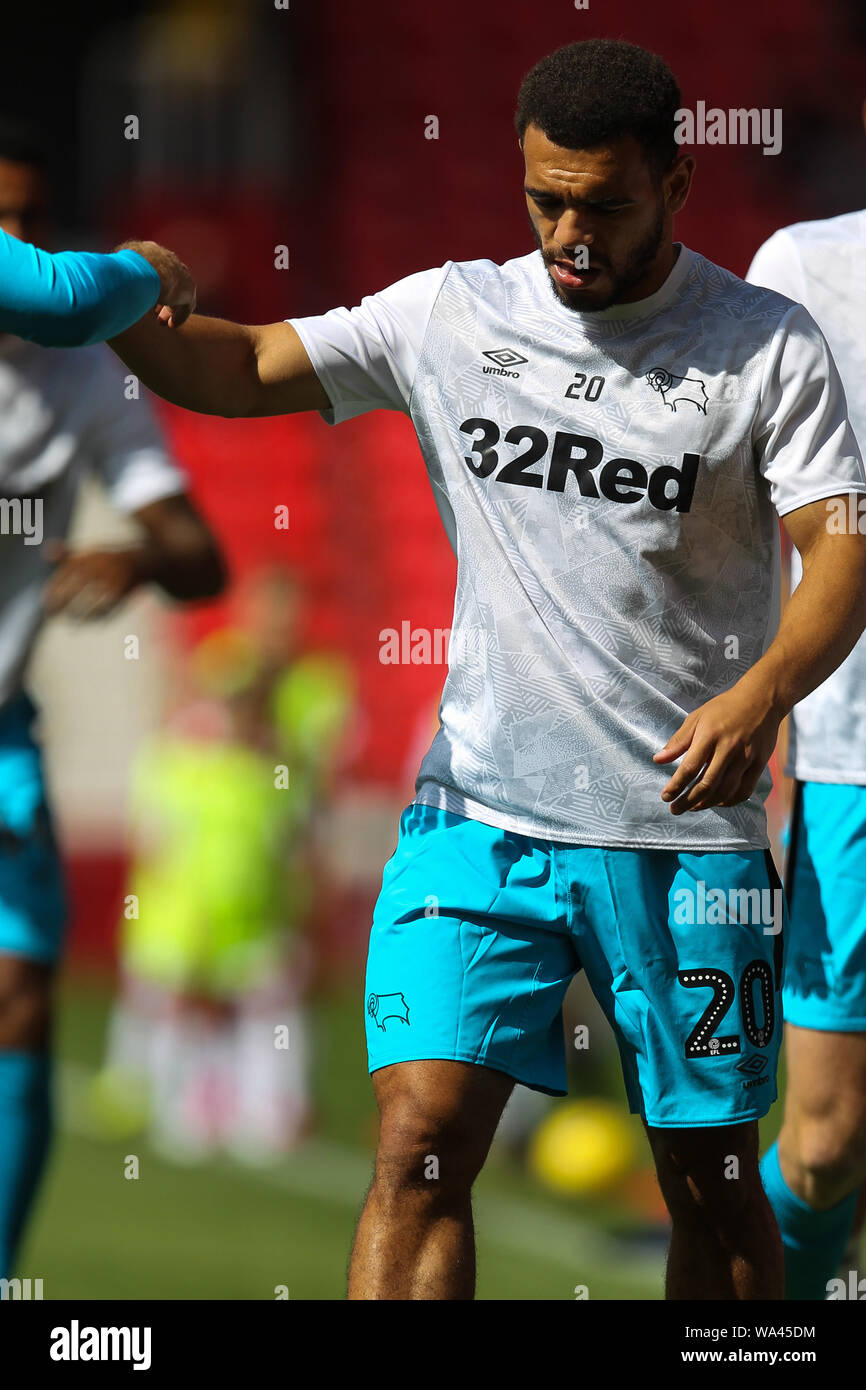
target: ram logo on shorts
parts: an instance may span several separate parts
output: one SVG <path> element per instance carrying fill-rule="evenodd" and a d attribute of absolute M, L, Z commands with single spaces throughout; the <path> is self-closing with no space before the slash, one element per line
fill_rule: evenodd
<path fill-rule="evenodd" d="M 408 1006 L 402 993 L 392 993 L 380 995 L 372 993 L 367 997 L 366 1012 L 376 1025 L 384 1031 L 386 1022 L 391 1018 L 397 1018 L 409 1027 Z"/>

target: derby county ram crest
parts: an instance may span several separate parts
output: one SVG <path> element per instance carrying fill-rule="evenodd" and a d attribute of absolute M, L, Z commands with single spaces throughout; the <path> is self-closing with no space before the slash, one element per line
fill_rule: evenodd
<path fill-rule="evenodd" d="M 384 1032 L 387 1019 L 394 1018 L 409 1026 L 408 1006 L 402 993 L 392 993 L 380 995 L 370 992 L 366 1004 L 366 1010 L 369 1017 Z"/>
<path fill-rule="evenodd" d="M 678 405 L 685 403 L 695 405 L 702 413 L 707 414 L 707 394 L 703 380 L 695 377 L 675 375 L 666 369 L 654 368 L 646 373 L 646 379 L 649 385 L 660 394 L 663 403 L 676 413 Z"/>

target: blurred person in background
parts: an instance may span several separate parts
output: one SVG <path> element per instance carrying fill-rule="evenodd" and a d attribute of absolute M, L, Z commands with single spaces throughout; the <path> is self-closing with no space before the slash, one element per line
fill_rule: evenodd
<path fill-rule="evenodd" d="M 824 1299 L 851 1236 L 846 1263 L 855 1266 L 859 1251 L 858 1193 L 866 1177 L 866 638 L 862 636 L 846 660 L 790 713 L 787 774 L 795 779 L 787 873 L 790 910 L 789 944 L 783 995 L 787 1081 L 783 1129 L 761 1161 L 762 1177 L 781 1231 L 785 1256 L 787 1299 Z M 845 387 L 851 421 L 862 448 L 866 442 L 866 348 L 861 323 L 866 296 L 866 209 L 826 219 L 795 224 L 776 231 L 756 253 L 747 278 L 804 305 L 826 336 Z M 866 531 L 862 499 L 851 496 L 841 525 Z M 791 580 L 796 586 L 803 573 L 798 554 L 791 556 Z M 838 507 L 834 519 L 828 512 L 828 527 L 840 521 Z"/>
<path fill-rule="evenodd" d="M 34 521 L 27 535 L 4 531 L 0 551 L 0 1278 L 9 1275 L 15 1251 L 48 1152 L 51 1131 L 50 1046 L 53 977 L 62 948 L 66 909 L 60 864 L 33 726 L 36 710 L 24 687 L 29 657 L 45 614 L 65 612 L 78 619 L 103 617 L 143 584 L 155 583 L 174 599 L 199 599 L 217 594 L 223 583 L 222 563 L 209 529 L 186 494 L 187 480 L 169 457 L 146 402 L 127 398 L 123 377 L 107 350 L 98 345 L 70 353 L 0 336 L 0 472 L 3 495 Z M 49 199 L 42 155 L 31 134 L 10 123 L 0 127 L 0 232 L 44 246 L 50 238 Z M 71 553 L 64 545 L 80 485 L 88 469 L 100 479 L 117 509 L 137 520 L 142 537 L 136 545 Z M 145 297 L 155 301 L 160 291 L 154 283 Z M 136 303 L 138 314 L 150 306 Z"/>
<path fill-rule="evenodd" d="M 266 1162 L 292 1149 L 303 1136 L 311 1120 L 307 1033 L 303 1004 L 312 954 L 307 932 L 314 924 L 317 819 L 327 800 L 353 702 L 351 675 L 342 659 L 328 653 L 302 654 L 298 646 L 305 599 L 297 583 L 286 570 L 262 570 L 243 579 L 233 600 L 233 621 L 207 636 L 190 655 L 184 688 L 162 731 L 142 747 L 134 782 L 132 815 L 135 856 L 121 938 L 122 989 L 110 1030 L 107 1065 L 92 1094 L 105 1131 L 131 1132 L 149 1119 L 152 1141 L 167 1156 L 193 1161 L 221 1149 L 243 1160 Z"/>

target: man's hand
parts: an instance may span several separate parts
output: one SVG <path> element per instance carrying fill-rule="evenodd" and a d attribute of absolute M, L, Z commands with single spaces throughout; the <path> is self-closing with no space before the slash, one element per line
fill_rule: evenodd
<path fill-rule="evenodd" d="M 748 799 L 772 753 L 783 717 L 835 670 L 851 651 L 866 625 L 866 538 L 858 529 L 837 532 L 827 521 L 837 502 L 847 508 L 848 494 L 835 494 L 784 514 L 783 525 L 802 558 L 803 576 L 784 609 L 776 636 L 760 660 L 729 690 L 694 710 L 653 760 L 659 765 L 682 757 L 682 761 L 661 794 L 674 815 L 721 806 L 733 806 Z"/>
<path fill-rule="evenodd" d="M 131 549 L 70 552 L 59 542 L 52 547 L 51 556 L 57 566 L 48 583 L 45 593 L 45 608 L 51 614 L 63 613 L 80 620 L 103 618 L 111 613 L 142 581 L 139 552 Z"/>
<path fill-rule="evenodd" d="M 668 763 L 683 755 L 682 761 L 662 792 L 662 799 L 671 803 L 672 814 L 704 810 L 714 806 L 732 806 L 748 800 L 772 754 L 781 721 L 786 711 L 775 704 L 766 688 L 747 673 L 732 689 L 712 699 L 691 713 L 654 759 L 657 764 Z"/>
<path fill-rule="evenodd" d="M 127 241 L 118 246 L 117 250 L 133 250 L 148 261 L 160 277 L 161 287 L 159 301 L 156 306 L 158 319 L 173 328 L 181 327 L 196 307 L 196 290 L 194 280 L 187 266 L 171 251 L 154 242 L 146 241 Z"/>
<path fill-rule="evenodd" d="M 99 619 L 113 612 L 134 589 L 153 583 L 171 597 L 183 601 L 213 598 L 221 592 L 225 583 L 225 570 L 220 552 L 205 520 L 187 495 L 180 493 L 154 501 L 138 509 L 133 516 L 143 534 L 141 543 L 113 549 L 70 550 L 57 539 L 46 543 L 46 557 L 55 567 L 44 592 L 45 609 L 52 614 L 63 612 L 76 619 Z"/>

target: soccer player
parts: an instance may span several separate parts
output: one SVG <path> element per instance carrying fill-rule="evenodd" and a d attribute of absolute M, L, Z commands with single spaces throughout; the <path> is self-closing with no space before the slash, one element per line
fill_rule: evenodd
<path fill-rule="evenodd" d="M 326 315 L 252 328 L 195 316 L 176 334 L 144 321 L 115 341 L 122 358 L 159 393 L 193 410 L 238 417 L 317 409 L 333 424 L 380 407 L 410 414 L 458 566 L 450 661 L 437 734 L 420 770 L 374 914 L 365 989 L 368 1054 L 381 1121 L 374 1177 L 356 1235 L 348 1291 L 352 1299 L 465 1299 L 474 1296 L 474 1254 L 470 1193 L 514 1081 L 557 1095 L 566 1089 L 560 1005 L 571 977 L 583 967 L 618 1039 L 629 1102 L 644 1118 L 673 1227 L 666 1282 L 669 1298 L 782 1298 L 782 1244 L 758 1172 L 758 1120 L 775 1098 L 784 909 L 766 833 L 767 764 L 782 716 L 843 661 L 865 626 L 866 539 L 828 533 L 824 498 L 866 490 L 866 480 L 831 353 L 807 311 L 775 293 L 751 286 L 673 239 L 673 219 L 687 199 L 695 162 L 675 142 L 678 83 L 659 57 L 621 41 L 573 43 L 541 60 L 521 84 L 517 117 L 534 251 L 508 262 L 446 263 Z M 804 559 L 805 577 L 779 624 L 777 514 Z"/>
<path fill-rule="evenodd" d="M 0 489 L 29 519 L 27 534 L 4 534 L 0 575 L 0 1277 L 7 1277 L 49 1147 L 51 1122 L 49 1045 L 53 977 L 62 942 L 65 908 L 60 865 L 44 786 L 40 754 L 31 729 L 36 710 L 25 690 L 27 662 L 46 612 L 66 611 L 82 619 L 108 613 L 139 586 L 154 582 L 174 598 L 191 599 L 216 594 L 223 583 L 221 561 L 208 528 L 186 495 L 186 478 L 168 457 L 146 402 L 125 399 L 123 376 L 106 348 L 94 345 L 70 354 L 3 335 L 0 340 Z M 19 333 L 32 326 L 24 307 L 33 309 L 37 337 L 72 342 L 113 330 L 143 313 L 160 292 L 170 304 L 185 301 L 187 290 L 157 289 L 155 271 L 146 266 L 146 295 L 119 289 L 124 278 L 137 287 L 143 278 L 127 257 L 104 280 L 103 257 L 80 265 L 68 261 L 74 324 L 67 337 L 59 307 L 39 293 L 22 294 L 0 324 Z M 0 227 L 11 265 L 17 259 L 18 234 L 25 232 L 38 241 L 48 238 L 46 185 L 37 157 L 0 134 Z M 102 480 L 115 506 L 139 522 L 141 543 L 111 550 L 67 551 L 64 543 L 81 481 L 88 467 Z M 27 262 L 50 273 L 56 262 L 26 246 Z"/>
<path fill-rule="evenodd" d="M 787 772 L 795 781 L 787 884 L 791 918 L 784 992 L 785 1038 L 788 1077 L 783 1127 L 777 1141 L 763 1158 L 760 1170 L 781 1231 L 785 1254 L 787 1298 L 824 1299 L 854 1222 L 858 1190 L 866 1177 L 866 640 L 861 638 L 848 658 L 790 713 Z M 796 224 L 776 232 L 757 252 L 747 278 L 804 304 L 826 335 L 844 383 L 854 430 L 861 444 L 866 438 L 866 348 L 860 326 L 860 308 L 866 300 L 866 210 L 823 220 Z M 829 507 L 824 525 L 866 529 L 866 510 L 854 496 L 846 508 Z M 799 580 L 803 569 L 794 555 L 792 581 Z"/>

